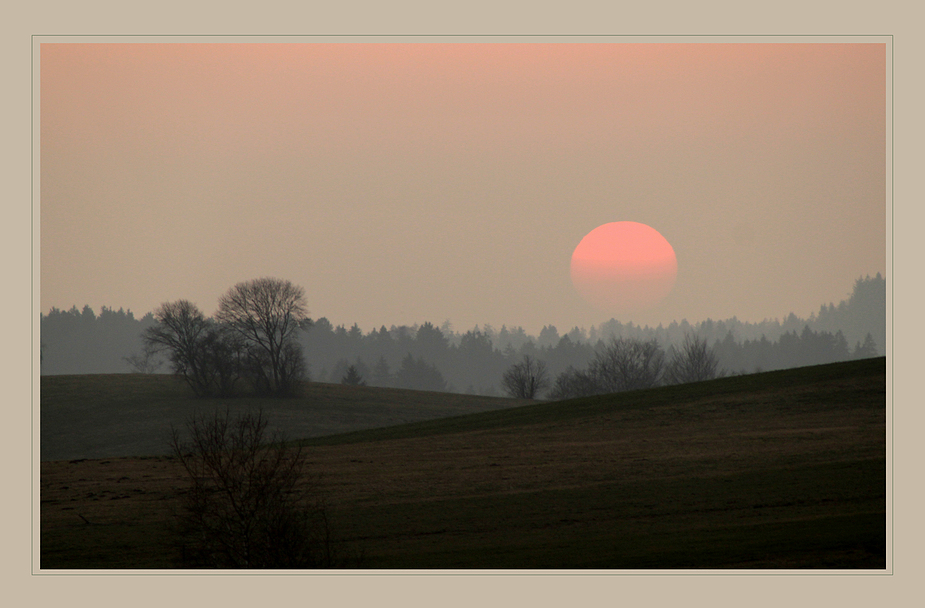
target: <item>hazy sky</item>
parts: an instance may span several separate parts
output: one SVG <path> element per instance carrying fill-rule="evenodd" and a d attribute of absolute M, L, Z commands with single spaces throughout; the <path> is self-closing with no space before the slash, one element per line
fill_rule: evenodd
<path fill-rule="evenodd" d="M 164 301 L 187 298 L 212 315 L 220 295 L 237 282 L 268 275 L 288 279 L 306 288 L 311 317 L 363 328 L 449 320 L 458 331 L 483 323 L 524 327 L 533 334 L 550 322 L 562 332 L 611 318 L 583 301 L 569 280 L 570 255 L 584 235 L 603 223 L 628 220 L 648 224 L 670 241 L 679 261 L 675 288 L 657 308 L 619 320 L 652 325 L 678 320 L 780 318 L 792 311 L 803 317 L 848 295 L 857 277 L 886 271 L 886 49 L 883 43 L 849 44 L 479 43 L 113 44 L 42 44 L 40 56 L 41 192 L 41 309 L 107 305 L 143 314 Z"/>

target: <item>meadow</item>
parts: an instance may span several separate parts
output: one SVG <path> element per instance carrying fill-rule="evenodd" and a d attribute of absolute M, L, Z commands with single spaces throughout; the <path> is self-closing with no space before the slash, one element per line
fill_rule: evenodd
<path fill-rule="evenodd" d="M 336 545 L 348 567 L 362 569 L 630 569 L 886 569 L 887 559 L 886 364 L 881 358 L 718 379 L 707 382 L 557 402 L 533 402 L 333 385 L 311 385 L 303 398 L 259 403 L 243 399 L 233 407 L 264 406 L 269 417 L 303 444 L 314 492 L 325 500 Z M 121 406 L 124 418 L 138 420 L 134 435 L 155 437 L 192 407 L 225 406 L 192 399 L 169 377 L 73 376 L 42 378 L 41 569 L 159 569 L 179 567 L 178 540 L 171 526 L 186 483 L 177 464 L 162 451 L 128 450 L 129 433 L 114 423 L 89 439 L 77 435 Z M 117 446 L 125 455 L 78 455 L 82 444 Z M 46 450 L 46 436 L 65 447 Z M 312 427 L 311 419 L 327 421 L 328 426 Z"/>
<path fill-rule="evenodd" d="M 359 430 L 455 416 L 517 406 L 528 402 L 501 398 L 307 382 L 298 396 L 283 399 L 243 396 L 230 399 L 196 399 L 181 378 L 171 375 L 141 374 L 102 374 L 98 375 L 53 375 L 41 377 L 41 461 L 169 454 L 170 425 L 182 429 L 191 412 L 227 407 L 233 413 L 261 407 L 271 415 L 271 430 L 282 432 L 292 439 L 331 435 Z"/>

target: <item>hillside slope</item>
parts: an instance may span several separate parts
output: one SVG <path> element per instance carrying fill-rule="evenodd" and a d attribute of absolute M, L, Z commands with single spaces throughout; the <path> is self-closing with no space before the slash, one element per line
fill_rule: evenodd
<path fill-rule="evenodd" d="M 708 568 L 881 569 L 887 568 L 886 363 L 883 358 L 724 379 L 706 383 L 515 408 L 304 440 L 314 491 L 327 503 L 332 529 L 344 554 L 362 557 L 362 568 L 647 569 Z M 42 463 L 42 567 L 175 567 L 179 562 L 169 531 L 170 512 L 184 483 L 176 464 L 164 458 Z"/>
<path fill-rule="evenodd" d="M 271 421 L 271 430 L 283 431 L 290 439 L 314 437 L 519 406 L 529 401 L 456 394 L 318 383 L 307 383 L 298 397 L 284 399 L 245 397 L 230 399 L 196 399 L 180 379 L 171 375 L 113 374 L 101 375 L 42 376 L 40 397 L 41 461 L 109 457 L 166 455 L 171 424 L 181 429 L 191 412 L 226 407 L 235 412 L 262 406 Z"/>

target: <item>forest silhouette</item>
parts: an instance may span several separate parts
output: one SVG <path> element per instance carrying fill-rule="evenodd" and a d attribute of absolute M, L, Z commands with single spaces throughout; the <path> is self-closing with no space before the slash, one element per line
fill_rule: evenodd
<path fill-rule="evenodd" d="M 849 297 L 838 304 L 824 304 L 806 320 L 791 313 L 784 318 L 752 323 L 734 318 L 716 321 L 708 319 L 692 325 L 686 320 L 652 328 L 611 320 L 587 329 L 575 327 L 561 335 L 556 327 L 548 324 L 534 337 L 520 327 L 496 329 L 487 324 L 459 333 L 448 322 L 439 327 L 430 322 L 412 326 L 382 326 L 365 333 L 357 326 L 332 325 L 325 316 L 313 321 L 310 329 L 296 333 L 311 381 L 339 383 L 349 374 L 352 382 L 362 382 L 366 385 L 487 395 L 503 395 L 502 374 L 527 356 L 543 362 L 552 379 L 571 369 L 584 369 L 611 338 L 655 342 L 666 351 L 679 347 L 690 334 L 706 341 L 717 359 L 719 373 L 736 374 L 789 368 L 884 355 L 886 342 L 886 280 L 879 274 L 857 279 Z M 89 305 L 64 311 L 55 308 L 40 316 L 42 374 L 77 374 L 143 372 L 171 373 L 166 357 L 145 353 L 142 334 L 158 324 L 152 312 L 136 319 L 131 311 L 102 307 L 98 315 Z"/>

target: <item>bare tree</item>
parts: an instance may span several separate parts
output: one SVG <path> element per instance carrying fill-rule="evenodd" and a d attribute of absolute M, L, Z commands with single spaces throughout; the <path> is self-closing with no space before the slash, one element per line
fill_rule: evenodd
<path fill-rule="evenodd" d="M 576 369 L 570 365 L 568 368 L 557 376 L 554 384 L 548 395 L 549 398 L 555 400 L 561 400 L 595 395 L 603 392 L 599 387 L 597 381 L 589 371 Z"/>
<path fill-rule="evenodd" d="M 656 387 L 661 383 L 666 369 L 665 354 L 655 339 L 645 341 L 620 337 L 612 337 L 606 345 L 600 344 L 586 370 L 579 370 L 569 367 L 557 377 L 549 397 L 555 399 L 566 399 L 633 390 L 638 390 Z"/>
<path fill-rule="evenodd" d="M 514 364 L 503 374 L 502 383 L 507 393 L 512 397 L 516 398 L 533 399 L 550 385 L 545 362 L 535 359 L 528 355 L 524 355 L 520 363 Z"/>
<path fill-rule="evenodd" d="M 603 348 L 598 350 L 590 366 L 589 372 L 593 377 L 599 391 L 605 393 L 644 389 L 658 386 L 664 368 L 665 354 L 655 339 L 644 341 L 612 337 L 609 343 Z"/>
<path fill-rule="evenodd" d="M 151 374 L 157 371 L 163 363 L 162 359 L 156 357 L 158 351 L 146 345 L 141 354 L 135 353 L 123 358 L 123 359 L 135 373 L 147 374 Z"/>
<path fill-rule="evenodd" d="M 296 332 L 308 326 L 306 302 L 303 289 L 287 281 L 271 278 L 260 278 L 237 284 L 221 297 L 216 318 L 242 339 L 247 349 L 249 366 L 258 390 L 279 395 L 289 394 L 295 387 L 296 382 L 304 376 L 305 367 L 301 349 L 296 341 Z"/>
<path fill-rule="evenodd" d="M 235 384 L 247 373 L 246 362 L 246 349 L 243 340 L 236 334 L 230 331 L 223 325 L 213 322 L 204 338 L 202 344 L 205 359 L 217 394 L 221 396 L 231 396 L 235 394 Z"/>
<path fill-rule="evenodd" d="M 142 333 L 146 354 L 166 350 L 175 373 L 183 376 L 197 396 L 230 395 L 239 373 L 240 346 L 232 335 L 203 315 L 196 305 L 185 299 L 161 304 L 154 313 L 156 324 L 149 327 Z"/>
<path fill-rule="evenodd" d="M 702 381 L 712 379 L 722 374 L 718 372 L 718 360 L 714 352 L 708 345 L 706 339 L 690 334 L 686 334 L 680 350 L 671 347 L 671 357 L 665 372 L 666 381 L 670 384 L 679 384 Z"/>
<path fill-rule="evenodd" d="M 304 463 L 300 448 L 290 448 L 279 434 L 268 437 L 266 430 L 268 421 L 260 410 L 233 418 L 227 411 L 196 415 L 187 420 L 188 444 L 181 441 L 180 432 L 173 427 L 171 445 L 173 453 L 187 474 L 190 485 L 185 495 L 184 510 L 179 519 L 185 565 L 199 567 L 232 568 L 302 568 L 335 566 L 330 531 L 323 502 L 311 504 L 304 482 Z"/>

